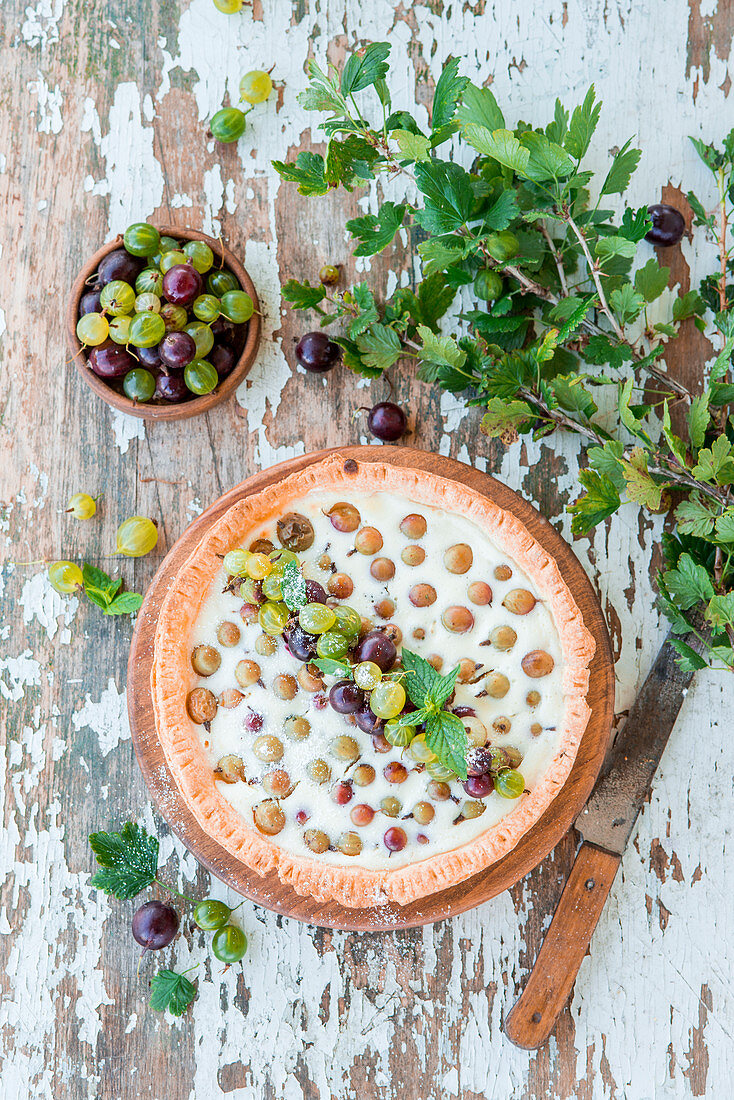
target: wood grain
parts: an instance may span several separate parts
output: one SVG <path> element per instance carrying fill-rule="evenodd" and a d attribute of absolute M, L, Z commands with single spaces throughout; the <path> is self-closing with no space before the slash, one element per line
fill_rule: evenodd
<path fill-rule="evenodd" d="M 175 236 L 186 241 L 197 240 L 205 242 L 213 250 L 216 265 L 230 270 L 237 278 L 241 288 L 249 294 L 254 306 L 254 314 L 244 329 L 240 327 L 238 340 L 233 349 L 238 357 L 230 374 L 210 393 L 179 403 L 150 404 L 134 402 L 94 373 L 89 366 L 84 348 L 76 333 L 80 299 L 88 289 L 102 259 L 111 252 L 122 247 L 122 235 L 96 250 L 83 266 L 76 277 L 69 296 L 66 317 L 67 339 L 72 357 L 85 383 L 105 402 L 124 414 L 147 420 L 169 421 L 186 419 L 206 413 L 233 395 L 245 379 L 257 357 L 261 336 L 260 302 L 252 279 L 237 257 L 221 242 L 193 228 L 156 224 L 162 236 Z"/>
<path fill-rule="evenodd" d="M 534 868 L 561 839 L 589 796 L 610 741 L 614 703 L 613 668 L 606 625 L 593 589 L 571 550 L 539 512 L 502 483 L 461 463 L 409 447 L 355 447 L 339 449 L 347 461 L 386 461 L 394 465 L 420 470 L 463 483 L 519 517 L 541 545 L 553 555 L 597 645 L 591 668 L 588 700 L 592 713 L 570 776 L 546 813 L 507 856 L 486 871 L 450 889 L 405 906 L 390 904 L 374 909 L 347 909 L 335 902 L 318 904 L 282 883 L 274 871 L 260 877 L 233 857 L 201 828 L 178 791 L 157 736 L 150 692 L 150 675 L 158 610 L 173 577 L 208 529 L 236 501 L 273 484 L 329 453 L 322 451 L 282 463 L 252 477 L 223 496 L 201 515 L 170 550 L 149 588 L 135 628 L 128 665 L 128 702 L 133 741 L 142 772 L 163 816 L 197 860 L 233 889 L 264 907 L 311 924 L 350 931 L 389 930 L 432 923 L 474 908 L 509 888 Z"/>

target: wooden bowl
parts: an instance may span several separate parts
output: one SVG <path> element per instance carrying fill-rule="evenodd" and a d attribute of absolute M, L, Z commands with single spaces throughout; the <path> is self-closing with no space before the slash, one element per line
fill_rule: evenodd
<path fill-rule="evenodd" d="M 210 393 L 180 403 L 160 404 L 135 403 L 95 374 L 88 365 L 87 357 L 76 333 L 80 299 L 87 289 L 87 281 L 96 271 L 105 255 L 123 246 L 121 235 L 99 249 L 87 262 L 77 276 L 72 287 L 67 314 L 67 338 L 78 369 L 86 384 L 109 405 L 129 415 L 149 420 L 173 420 L 186 419 L 206 412 L 231 396 L 248 373 L 256 358 L 261 336 L 261 325 L 259 300 L 253 283 L 247 271 L 232 253 L 220 242 L 196 230 L 166 225 L 157 227 L 160 233 L 186 241 L 199 240 L 209 245 L 215 255 L 237 278 L 241 286 L 252 298 L 255 310 L 241 337 L 240 346 L 235 348 L 238 359 L 231 373 Z"/>
<path fill-rule="evenodd" d="M 159 566 L 138 616 L 128 663 L 128 706 L 134 747 L 143 775 L 161 814 L 197 860 L 238 893 L 271 910 L 315 925 L 347 930 L 390 930 L 436 922 L 479 905 L 515 884 L 541 862 L 568 830 L 586 802 L 601 766 L 610 739 L 614 709 L 614 670 L 606 624 L 594 589 L 570 547 L 535 508 L 500 482 L 463 463 L 408 447 L 339 447 L 338 452 L 361 463 L 378 461 L 431 472 L 463 483 L 517 515 L 535 537 L 555 558 L 597 646 L 591 666 L 588 700 L 592 712 L 570 776 L 544 815 L 503 859 L 468 880 L 406 906 L 391 903 L 372 909 L 347 909 L 334 901 L 323 903 L 299 895 L 273 871 L 262 877 L 231 855 L 198 824 L 176 786 L 157 735 L 150 692 L 150 676 L 158 611 L 172 578 L 212 524 L 239 499 L 257 492 L 333 452 L 321 451 L 287 461 L 255 475 L 224 495 L 190 525 Z"/>

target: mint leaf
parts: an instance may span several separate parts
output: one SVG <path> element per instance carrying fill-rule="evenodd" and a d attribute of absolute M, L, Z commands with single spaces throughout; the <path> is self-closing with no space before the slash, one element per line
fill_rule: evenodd
<path fill-rule="evenodd" d="M 458 72 L 460 61 L 454 58 L 447 62 L 444 66 L 436 86 L 433 99 L 431 123 L 433 132 L 447 126 L 453 121 L 458 101 L 468 83 L 468 78 L 459 76 Z"/>
<path fill-rule="evenodd" d="M 349 663 L 330 658 L 316 658 L 310 662 L 318 667 L 323 672 L 327 675 L 337 676 L 341 679 L 351 679 L 353 674 L 353 668 Z"/>
<path fill-rule="evenodd" d="M 430 712 L 427 709 L 423 708 L 418 710 L 403 714 L 398 718 L 389 720 L 394 728 L 402 728 L 416 726 L 424 723 L 429 715 Z"/>
<path fill-rule="evenodd" d="M 113 580 L 109 575 L 102 570 L 85 562 L 82 567 L 83 583 L 85 592 L 90 601 L 103 608 L 109 604 L 122 585 L 122 579 Z"/>
<path fill-rule="evenodd" d="M 125 592 L 115 596 L 103 612 L 107 615 L 116 615 L 131 614 L 137 612 L 140 608 L 144 599 L 141 594 L 133 592 Z"/>
<path fill-rule="evenodd" d="M 429 716 L 426 722 L 426 742 L 442 764 L 450 769 L 462 780 L 466 780 L 467 774 L 466 754 L 468 746 L 466 731 L 460 717 L 445 711 L 440 711 Z"/>
<path fill-rule="evenodd" d="M 284 563 L 281 585 L 283 600 L 290 611 L 297 611 L 308 603 L 306 583 L 296 562 L 291 559 Z"/>
<path fill-rule="evenodd" d="M 296 310 L 306 310 L 315 309 L 320 313 L 324 313 L 318 306 L 327 295 L 326 287 L 319 285 L 311 285 L 307 280 L 302 283 L 295 279 L 290 279 L 281 288 L 282 297 Z"/>
<path fill-rule="evenodd" d="M 442 707 L 450 697 L 454 691 L 457 677 L 461 666 L 457 664 L 450 672 L 440 676 L 432 691 L 432 697 L 433 701 L 437 706 Z"/>
<path fill-rule="evenodd" d="M 155 880 L 157 872 L 159 844 L 157 838 L 149 835 L 146 830 L 134 823 L 128 821 L 119 832 L 96 832 L 89 835 L 89 843 L 102 869 L 95 874 L 90 884 L 122 900 L 134 897 Z"/>
<path fill-rule="evenodd" d="M 151 989 L 150 1006 L 157 1011 L 164 1011 L 168 1009 L 174 1016 L 181 1016 L 197 995 L 194 984 L 184 975 L 165 969 L 158 972 L 151 980 Z"/>
<path fill-rule="evenodd" d="M 348 220 L 345 227 L 359 243 L 354 250 L 354 256 L 371 256 L 383 250 L 393 239 L 398 228 L 402 225 L 407 208 L 407 204 L 396 204 L 387 200 L 381 207 L 378 215 L 367 215 Z"/>
<path fill-rule="evenodd" d="M 695 562 L 688 553 L 683 553 L 678 560 L 676 568 L 665 572 L 663 576 L 664 583 L 671 596 L 675 598 L 680 609 L 684 611 L 689 609 L 701 601 L 708 602 L 714 595 L 713 586 L 708 572 L 705 567 Z"/>
<path fill-rule="evenodd" d="M 400 651 L 403 666 L 409 674 L 406 678 L 405 687 L 409 698 L 418 708 L 423 708 L 432 697 L 432 692 L 437 682 L 441 680 L 441 676 L 424 658 L 410 650 L 404 648 Z"/>
<path fill-rule="evenodd" d="M 589 89 L 582 105 L 576 107 L 573 112 L 566 137 L 563 143 L 566 151 L 579 162 L 588 150 L 592 136 L 597 126 L 601 109 L 601 103 L 595 103 L 595 89 L 593 83 Z"/>
<path fill-rule="evenodd" d="M 355 53 L 350 55 L 342 71 L 340 86 L 341 96 L 346 97 L 363 90 L 383 80 L 387 75 L 389 67 L 386 60 L 389 55 L 391 47 L 387 42 L 370 43 L 361 53 Z"/>

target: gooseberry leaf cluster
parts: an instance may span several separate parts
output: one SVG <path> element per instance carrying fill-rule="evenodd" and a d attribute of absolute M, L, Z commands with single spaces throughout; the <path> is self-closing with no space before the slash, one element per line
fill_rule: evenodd
<path fill-rule="evenodd" d="M 340 187 L 350 192 L 383 177 L 393 182 L 390 200 L 346 223 L 355 256 L 370 256 L 391 248 L 399 233 L 415 254 L 416 281 L 382 297 L 364 281 L 343 290 L 291 279 L 282 292 L 294 309 L 315 311 L 322 325 L 339 324 L 344 365 L 367 378 L 378 377 L 398 364 L 416 364 L 418 377 L 459 395 L 483 410 L 482 433 L 508 445 L 527 433 L 537 440 L 559 430 L 575 434 L 586 448 L 578 498 L 570 507 L 574 535 L 586 535 L 628 501 L 671 517 L 675 530 L 663 538 L 664 567 L 658 579 L 661 606 L 672 622 L 682 663 L 693 661 L 681 636 L 694 630 L 707 644 L 705 664 L 734 671 L 734 423 L 727 408 L 734 400 L 731 370 L 734 341 L 734 251 L 726 232 L 734 214 L 734 129 L 719 147 L 694 139 L 694 147 L 711 172 L 716 195 L 713 208 L 689 191 L 694 227 L 716 247 L 716 268 L 691 290 L 669 289 L 670 273 L 649 244 L 673 245 L 685 229 L 681 214 L 667 206 L 620 207 L 641 154 L 628 139 L 597 173 L 587 163 L 601 110 L 593 85 L 572 111 L 557 99 L 552 118 L 542 125 L 509 121 L 492 91 L 461 76 L 459 60 L 449 59 L 437 79 L 427 127 L 415 114 L 394 106 L 389 86 L 389 44 L 375 42 L 325 70 L 312 60 L 300 105 L 323 116 L 326 152 L 301 151 L 292 162 L 273 161 L 275 169 L 305 196 L 322 196 Z M 695 395 L 668 373 L 665 360 L 687 322 L 712 333 L 720 351 L 710 369 L 701 364 L 703 390 Z M 690 603 L 680 594 L 689 559 L 709 578 Z M 397 179 L 405 183 L 405 196 L 394 194 Z M 686 408 L 685 431 L 680 435 L 680 408 Z"/>

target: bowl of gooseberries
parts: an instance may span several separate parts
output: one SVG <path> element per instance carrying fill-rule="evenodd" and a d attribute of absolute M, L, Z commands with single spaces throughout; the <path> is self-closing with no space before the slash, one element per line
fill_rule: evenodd
<path fill-rule="evenodd" d="M 79 371 L 90 388 L 108 404 L 129 415 L 151 420 L 177 420 L 202 414 L 232 395 L 252 367 L 260 341 L 260 316 L 257 292 L 245 268 L 223 244 L 196 230 L 140 222 L 129 226 L 124 234 L 99 249 L 78 274 L 72 289 L 67 318 L 68 340 Z"/>

